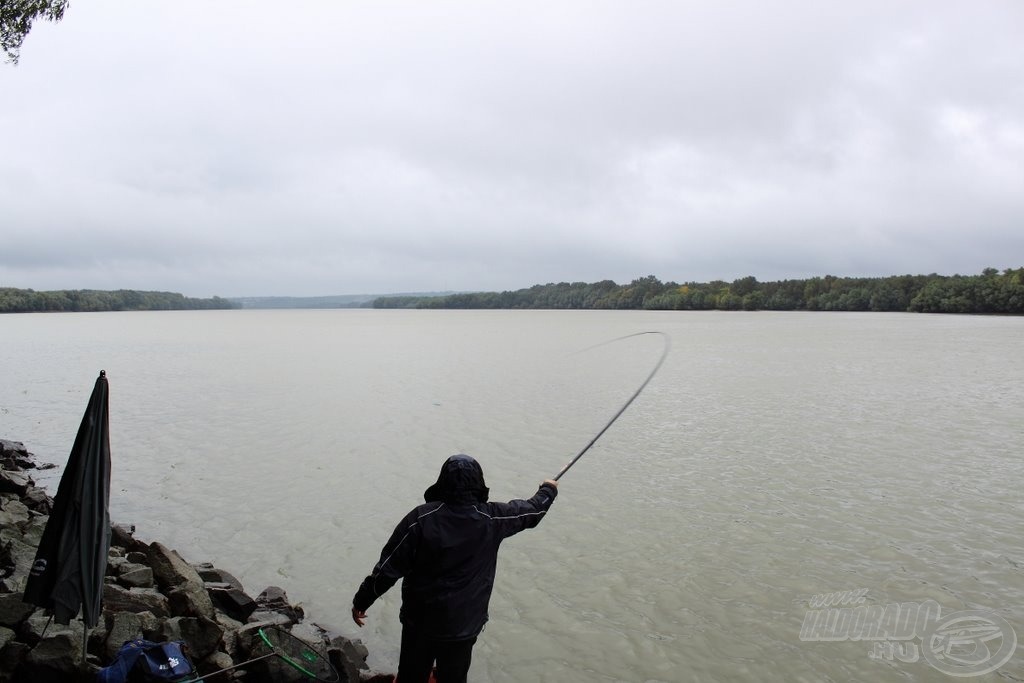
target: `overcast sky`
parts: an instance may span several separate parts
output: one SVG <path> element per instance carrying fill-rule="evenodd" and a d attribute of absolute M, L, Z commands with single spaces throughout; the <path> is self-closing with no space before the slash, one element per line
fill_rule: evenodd
<path fill-rule="evenodd" d="M 550 282 L 614 280 L 622 284 L 647 275 L 680 282 L 756 276 L 760 281 L 825 275 L 953 274 L 1024 265 L 1024 1 L 929 0 L 925 2 L 788 0 L 452 1 L 72 0 L 62 23 L 37 23 L 23 45 L 19 66 L 0 65 L 0 285 L 44 290 L 77 288 L 168 290 L 195 296 L 303 295 L 517 289 Z"/>

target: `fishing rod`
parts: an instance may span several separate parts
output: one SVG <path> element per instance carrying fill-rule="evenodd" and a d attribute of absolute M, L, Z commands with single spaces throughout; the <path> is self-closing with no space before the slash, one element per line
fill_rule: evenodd
<path fill-rule="evenodd" d="M 586 445 L 580 452 L 553 477 L 553 481 L 558 481 L 598 440 L 612 425 L 641 393 L 658 371 L 668 354 L 671 345 L 669 336 L 663 332 L 657 331 L 644 331 L 616 338 L 588 348 L 584 351 L 625 339 L 650 334 L 661 335 L 665 344 L 657 362 L 647 377 L 639 387 L 596 435 Z"/>

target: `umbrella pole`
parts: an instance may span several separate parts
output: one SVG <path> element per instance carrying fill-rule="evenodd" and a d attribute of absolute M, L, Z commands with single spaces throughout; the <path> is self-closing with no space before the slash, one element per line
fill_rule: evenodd
<path fill-rule="evenodd" d="M 54 616 L 51 614 L 44 628 L 40 637 L 41 642 L 45 637 L 46 632 L 53 621 Z"/>

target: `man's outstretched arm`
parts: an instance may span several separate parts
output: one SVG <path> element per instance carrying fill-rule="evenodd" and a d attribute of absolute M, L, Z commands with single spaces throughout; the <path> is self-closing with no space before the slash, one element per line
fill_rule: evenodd
<path fill-rule="evenodd" d="M 365 578 L 353 598 L 352 611 L 353 620 L 359 627 L 365 624 L 366 610 L 381 596 L 409 571 L 415 561 L 415 549 L 418 545 L 418 538 L 421 531 L 419 520 L 423 515 L 435 512 L 440 506 L 425 512 L 419 508 L 409 513 L 396 527 L 391 537 L 383 549 L 379 560 L 370 575 Z"/>

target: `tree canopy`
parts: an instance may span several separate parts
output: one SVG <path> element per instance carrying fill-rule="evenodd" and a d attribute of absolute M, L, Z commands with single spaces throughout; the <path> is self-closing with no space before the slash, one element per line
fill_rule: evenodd
<path fill-rule="evenodd" d="M 1024 268 L 999 271 L 988 267 L 979 276 L 905 275 L 875 278 L 819 277 L 760 283 L 753 275 L 737 279 L 730 283 L 723 281 L 678 283 L 661 281 L 652 275 L 634 280 L 626 286 L 607 280 L 591 284 L 580 282 L 539 285 L 515 291 L 464 293 L 436 297 L 381 297 L 371 304 L 377 308 L 478 308 L 703 310 L 901 311 L 905 312 L 952 313 L 1024 314 Z"/>
<path fill-rule="evenodd" d="M 31 30 L 33 22 L 38 19 L 53 21 L 61 21 L 69 0 L 0 0 L 0 47 L 7 56 L 7 62 L 17 65 L 21 47 L 25 38 Z"/>
<path fill-rule="evenodd" d="M 30 289 L 0 288 L 0 313 L 49 312 L 89 312 L 112 311 L 165 310 L 226 309 L 241 307 L 219 296 L 206 299 L 189 298 L 178 293 L 128 290 L 107 291 L 89 290 L 34 291 Z"/>

